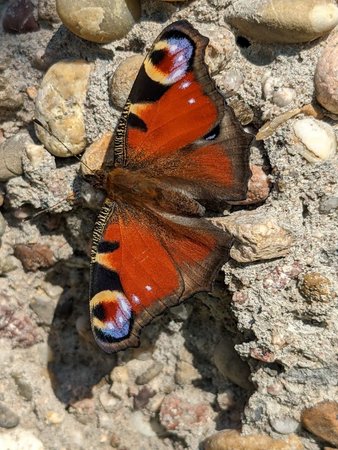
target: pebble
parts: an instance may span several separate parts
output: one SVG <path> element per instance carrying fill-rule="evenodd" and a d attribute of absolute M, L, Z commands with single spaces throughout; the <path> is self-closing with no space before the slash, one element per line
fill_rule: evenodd
<path fill-rule="evenodd" d="M 104 161 L 105 156 L 113 136 L 113 133 L 110 131 L 106 131 L 102 136 L 87 147 L 84 153 L 81 158 L 81 171 L 83 175 L 93 175 L 96 171 L 100 170 Z"/>
<path fill-rule="evenodd" d="M 230 61 L 233 55 L 236 48 L 235 36 L 229 29 L 223 28 L 211 29 L 209 25 L 207 30 L 200 29 L 200 33 L 207 35 L 209 39 L 209 43 L 207 45 L 205 53 L 205 61 L 209 69 L 210 74 L 214 75 L 219 73 L 225 68 L 228 61 Z"/>
<path fill-rule="evenodd" d="M 235 69 L 229 69 L 225 74 L 223 78 L 223 85 L 225 92 L 229 93 L 234 92 L 232 93 L 237 93 L 244 80 L 242 74 L 239 70 Z"/>
<path fill-rule="evenodd" d="M 332 284 L 330 280 L 322 274 L 315 272 L 311 272 L 304 275 L 303 279 L 299 287 L 299 290 L 301 293 L 307 300 L 312 301 L 327 302 L 334 298 L 335 294 L 334 295 Z"/>
<path fill-rule="evenodd" d="M 36 99 L 35 116 L 45 127 L 35 124 L 35 130 L 38 137 L 50 153 L 56 156 L 63 157 L 68 157 L 82 152 L 86 145 L 86 139 L 84 119 L 84 107 L 91 68 L 91 64 L 83 60 L 70 60 L 58 62 L 49 68 L 42 81 Z"/>
<path fill-rule="evenodd" d="M 94 42 L 101 43 L 107 43 L 125 36 L 139 19 L 141 14 L 141 9 L 139 0 L 96 0 L 95 3 L 89 0 L 57 0 L 56 7 L 58 14 L 63 23 L 68 29 L 81 38 Z"/>
<path fill-rule="evenodd" d="M 175 382 L 180 385 L 182 386 L 187 384 L 191 384 L 195 379 L 195 381 L 201 379 L 201 376 L 197 369 L 190 363 L 186 361 L 179 360 L 177 363 L 176 367 L 175 376 Z"/>
<path fill-rule="evenodd" d="M 63 422 L 65 417 L 64 414 L 61 414 L 55 411 L 48 411 L 45 416 L 47 423 L 54 425 L 58 425 L 62 423 Z"/>
<path fill-rule="evenodd" d="M 13 373 L 12 376 L 17 386 L 20 396 L 24 398 L 25 400 L 30 401 L 32 400 L 33 396 L 33 390 L 31 384 L 30 384 L 22 373 Z"/>
<path fill-rule="evenodd" d="M 2 214 L 0 212 L 0 240 L 1 238 L 4 234 L 6 229 L 6 222 Z"/>
<path fill-rule="evenodd" d="M 256 165 L 252 165 L 250 168 L 252 173 L 248 183 L 248 190 L 246 199 L 241 201 L 233 201 L 227 203 L 234 205 L 247 205 L 260 203 L 265 201 L 269 195 L 271 183 L 269 178 L 261 166 Z"/>
<path fill-rule="evenodd" d="M 128 367 L 126 366 L 116 366 L 112 371 L 110 375 L 110 378 L 113 383 L 118 383 L 127 384 L 129 381 L 129 374 Z"/>
<path fill-rule="evenodd" d="M 34 145 L 33 141 L 27 131 L 22 131 L 4 141 L 0 146 L 0 181 L 6 181 L 11 178 L 21 175 L 23 172 L 23 156 L 24 152 L 30 145 Z"/>
<path fill-rule="evenodd" d="M 54 314 L 56 306 L 52 299 L 47 296 L 41 295 L 36 295 L 32 301 L 29 306 L 35 313 L 38 317 L 38 324 L 49 325 L 53 322 Z"/>
<path fill-rule="evenodd" d="M 0 69 L 0 120 L 3 121 L 3 119 L 12 119 L 16 118 L 17 113 L 22 107 L 24 103 L 24 96 L 22 92 L 18 92 L 18 89 L 15 82 L 15 79 L 9 75 L 9 70 L 6 75 L 6 73 L 1 73 Z M 3 133 L 1 130 L 1 140 L 3 140 Z"/>
<path fill-rule="evenodd" d="M 311 117 L 300 119 L 295 121 L 293 125 L 294 132 L 299 141 L 300 145 L 297 145 L 297 148 L 303 157 L 308 161 L 314 163 L 325 161 L 334 157 L 336 153 L 337 142 L 334 130 L 330 125 L 316 119 Z"/>
<path fill-rule="evenodd" d="M 262 260 L 266 260 L 285 256 L 289 253 L 293 240 L 291 233 L 280 225 L 277 224 L 277 219 L 258 209 L 254 211 L 240 211 L 232 213 L 230 216 L 217 218 L 212 220 L 215 225 L 227 230 L 234 238 L 235 242 L 230 251 L 230 256 L 235 260 L 239 262 L 248 262 Z M 280 224 L 283 222 L 279 216 L 278 223 Z"/>
<path fill-rule="evenodd" d="M 35 17 L 34 12 L 34 8 L 33 3 L 29 0 L 15 0 L 10 2 L 7 8 L 4 13 L 2 23 L 4 31 L 11 33 L 24 33 L 31 32 L 39 30 L 39 25 Z"/>
<path fill-rule="evenodd" d="M 156 394 L 156 392 L 150 389 L 146 386 L 142 386 L 139 391 L 134 394 L 133 395 L 134 399 L 133 402 L 133 406 L 135 410 L 137 410 L 145 408 L 148 404 L 151 398 L 153 398 Z"/>
<path fill-rule="evenodd" d="M 250 106 L 247 104 L 245 102 L 241 97 L 237 95 L 233 95 L 227 99 L 227 103 L 232 109 L 236 117 L 243 126 L 250 124 L 254 119 L 254 113 Z"/>
<path fill-rule="evenodd" d="M 157 376 L 163 371 L 164 365 L 160 362 L 154 362 L 146 371 L 136 377 L 135 382 L 135 383 L 139 385 L 143 385 L 148 383 Z"/>
<path fill-rule="evenodd" d="M 126 102 L 137 75 L 140 69 L 144 59 L 144 56 L 140 55 L 134 55 L 127 58 L 120 63 L 116 69 L 112 77 L 110 87 L 110 94 L 113 105 L 119 109 L 122 110 Z"/>
<path fill-rule="evenodd" d="M 327 214 L 331 212 L 333 210 L 338 209 L 338 196 L 330 196 L 332 197 L 327 196 L 329 197 L 325 197 L 320 201 L 319 212 L 322 214 Z"/>
<path fill-rule="evenodd" d="M 226 11 L 226 15 L 225 19 L 247 37 L 259 41 L 273 43 L 273 42 L 284 43 L 298 43 L 311 41 L 330 32 L 338 23 L 338 7 L 330 0 L 268 0 L 263 2 L 260 0 L 253 0 L 249 2 L 246 0 L 236 0 Z"/>
<path fill-rule="evenodd" d="M 336 32 L 331 36 L 330 36 L 320 57 L 317 64 L 314 78 L 316 91 L 316 98 L 321 105 L 329 111 L 335 114 L 338 114 L 338 32 Z"/>
<path fill-rule="evenodd" d="M 299 422 L 293 418 L 288 416 L 283 416 L 285 417 L 276 417 L 270 418 L 270 423 L 273 429 L 277 432 L 281 434 L 291 434 L 296 432 L 299 427 Z"/>
<path fill-rule="evenodd" d="M 303 450 L 304 448 L 299 438 L 295 435 L 291 435 L 284 440 L 274 439 L 266 435 L 262 435 L 258 434 L 252 435 L 241 436 L 239 432 L 235 430 L 225 430 L 217 433 L 205 440 L 203 449 L 206 450 L 281 450 Z"/>
<path fill-rule="evenodd" d="M 306 409 L 302 412 L 301 419 L 303 425 L 308 431 L 335 446 L 338 446 L 338 423 L 337 419 L 338 415 L 338 403 L 333 401 L 324 401 L 310 408 Z"/>
<path fill-rule="evenodd" d="M 189 401 L 182 397 L 179 393 L 173 392 L 165 397 L 161 405 L 160 413 L 159 414 L 160 422 L 167 431 L 171 432 L 189 429 L 192 430 L 203 424 L 204 425 L 211 421 L 214 416 L 214 412 L 208 402 L 196 402 L 193 396 L 189 396 Z M 184 395 L 188 398 L 188 392 Z"/>
<path fill-rule="evenodd" d="M 44 447 L 41 441 L 31 432 L 27 430 L 22 429 L 20 430 L 18 429 L 10 432 L 0 433 L 0 448 L 4 450 L 44 450 Z"/>
<path fill-rule="evenodd" d="M 249 380 L 250 374 L 250 370 L 248 364 L 242 360 L 234 348 L 234 344 L 232 340 L 229 336 L 224 335 L 220 341 L 216 346 L 214 350 L 213 359 L 215 365 L 221 374 L 237 385 L 247 390 L 252 390 L 253 386 Z"/>
<path fill-rule="evenodd" d="M 48 268 L 54 265 L 55 261 L 54 255 L 52 251 L 49 246 L 37 243 L 35 244 L 19 244 L 15 245 L 14 250 L 14 254 L 21 262 L 25 270 L 34 272 L 42 268 Z"/>
<path fill-rule="evenodd" d="M 293 102 L 293 101 L 296 97 L 296 92 L 294 89 L 286 87 L 281 87 L 274 92 L 272 98 L 272 102 L 281 108 L 286 106 Z"/>
<path fill-rule="evenodd" d="M 0 402 L 0 427 L 3 428 L 13 428 L 15 427 L 19 424 L 20 420 L 19 416 L 15 413 L 8 407 L 4 404 Z"/>

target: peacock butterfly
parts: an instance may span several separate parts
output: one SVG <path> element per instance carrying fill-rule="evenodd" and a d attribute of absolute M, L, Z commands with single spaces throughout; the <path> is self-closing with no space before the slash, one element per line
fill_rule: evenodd
<path fill-rule="evenodd" d="M 137 76 L 117 126 L 112 144 L 107 152 L 102 168 L 96 175 L 107 195 L 94 228 L 91 260 L 90 311 L 93 334 L 99 346 L 108 353 L 139 345 L 139 335 L 142 327 L 167 308 L 178 304 L 197 292 L 210 290 L 213 281 L 222 264 L 227 260 L 232 238 L 205 219 L 205 207 L 213 201 L 232 201 L 245 199 L 249 174 L 249 148 L 251 137 L 243 130 L 210 77 L 204 59 L 208 39 L 203 36 L 186 21 L 178 21 L 166 27 L 155 41 Z"/>

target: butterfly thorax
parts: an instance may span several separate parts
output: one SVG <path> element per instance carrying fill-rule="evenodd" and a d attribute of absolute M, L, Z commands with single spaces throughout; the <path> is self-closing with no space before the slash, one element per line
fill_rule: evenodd
<path fill-rule="evenodd" d="M 106 174 L 103 183 L 103 187 L 107 194 L 107 196 L 111 201 L 123 202 L 129 205 L 154 207 L 168 213 L 181 214 L 183 213 L 189 216 L 202 216 L 204 213 L 204 208 L 194 199 L 159 177 L 152 177 L 140 170 L 133 171 L 125 168 L 115 168 Z"/>

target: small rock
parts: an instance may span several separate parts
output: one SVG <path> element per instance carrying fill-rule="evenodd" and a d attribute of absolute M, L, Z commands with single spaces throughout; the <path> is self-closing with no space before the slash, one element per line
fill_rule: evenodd
<path fill-rule="evenodd" d="M 23 172 L 23 155 L 28 146 L 34 145 L 34 143 L 30 136 L 26 131 L 23 131 L 18 133 L 10 138 L 4 141 L 0 146 L 0 181 L 6 181 L 11 178 L 21 175 Z"/>
<path fill-rule="evenodd" d="M 316 66 L 315 77 L 316 98 L 321 105 L 329 111 L 338 114 L 338 39 L 338 34 L 337 32 L 330 36 Z"/>
<path fill-rule="evenodd" d="M 139 0 L 98 0 L 94 3 L 89 0 L 74 0 L 70 2 L 67 0 L 56 0 L 56 7 L 58 14 L 65 26 L 76 35 L 82 38 L 93 42 L 102 43 L 107 43 L 121 38 L 127 34 L 132 27 L 139 19 L 141 14 L 141 10 Z"/>
<path fill-rule="evenodd" d="M 50 325 L 53 321 L 56 304 L 52 299 L 47 296 L 40 295 L 35 297 L 30 304 L 30 308 L 35 312 L 38 317 L 38 323 L 45 325 Z"/>
<path fill-rule="evenodd" d="M 242 73 L 239 70 L 235 69 L 229 69 L 225 74 L 223 79 L 223 83 L 224 89 L 227 93 L 232 93 L 230 92 L 236 93 L 244 81 Z"/>
<path fill-rule="evenodd" d="M 70 60 L 66 61 L 61 61 L 51 66 L 45 75 L 41 83 L 36 100 L 36 119 L 42 123 L 43 127 L 35 123 L 35 130 L 37 135 L 40 140 L 53 155 L 61 157 L 68 157 L 81 152 L 86 147 L 86 139 L 84 119 L 84 103 L 86 98 L 88 82 L 91 69 L 91 64 L 83 60 Z"/>
<path fill-rule="evenodd" d="M 301 420 L 304 427 L 309 431 L 315 435 L 335 446 L 338 446 L 338 423 L 337 419 L 338 415 L 338 403 L 333 401 L 325 401 L 315 405 L 311 408 L 305 409 L 302 413 Z"/>
<path fill-rule="evenodd" d="M 17 426 L 19 424 L 20 420 L 18 416 L 9 408 L 4 404 L 0 402 L 0 427 L 5 428 L 13 428 Z"/>
<path fill-rule="evenodd" d="M 251 171 L 252 175 L 251 176 L 248 183 L 248 190 L 246 199 L 241 201 L 233 201 L 227 203 L 234 205 L 247 205 L 260 203 L 266 200 L 269 195 L 271 183 L 269 178 L 261 166 L 255 165 L 251 165 Z"/>
<path fill-rule="evenodd" d="M 334 297 L 333 287 L 331 281 L 326 277 L 316 272 L 312 272 L 304 275 L 302 282 L 299 288 L 301 293 L 307 300 L 312 301 L 316 301 L 327 302 Z"/>
<path fill-rule="evenodd" d="M 33 390 L 31 384 L 25 378 L 23 374 L 19 373 L 13 373 L 12 376 L 17 386 L 19 394 L 27 401 L 31 401 L 33 397 Z"/>
<path fill-rule="evenodd" d="M 6 228 L 6 222 L 2 214 L 0 212 L 0 239 L 1 241 L 1 237 L 4 235 Z"/>
<path fill-rule="evenodd" d="M 133 405 L 135 410 L 141 409 L 145 408 L 148 404 L 151 398 L 153 398 L 156 394 L 156 392 L 150 389 L 146 386 L 143 386 L 134 396 L 133 394 L 134 400 Z"/>
<path fill-rule="evenodd" d="M 110 378 L 113 383 L 119 383 L 128 384 L 129 380 L 129 374 L 128 367 L 126 366 L 116 366 L 112 371 L 110 375 Z"/>
<path fill-rule="evenodd" d="M 89 146 L 86 149 L 81 159 L 81 171 L 83 175 L 92 175 L 97 171 L 101 169 L 104 159 L 113 136 L 112 132 L 108 131 L 103 134 L 100 138 L 95 141 Z"/>
<path fill-rule="evenodd" d="M 246 104 L 244 100 L 237 95 L 233 95 L 227 99 L 227 104 L 232 108 L 234 113 L 236 117 L 243 126 L 250 124 L 253 121 L 254 117 L 254 113 L 250 106 Z"/>
<path fill-rule="evenodd" d="M 296 432 L 299 426 L 299 423 L 294 418 L 287 416 L 283 417 L 276 417 L 270 418 L 270 423 L 273 429 L 277 432 L 281 434 L 291 434 Z"/>
<path fill-rule="evenodd" d="M 38 333 L 35 325 L 27 315 L 25 315 L 23 311 L 14 311 L 6 306 L 0 305 L 0 338 L 5 338 L 10 339 L 13 347 L 27 348 L 41 341 L 41 339 Z"/>
<path fill-rule="evenodd" d="M 284 107 L 290 104 L 296 97 L 296 92 L 294 89 L 286 87 L 280 87 L 282 88 L 276 90 L 273 95 L 272 98 L 273 103 L 280 107 Z"/>
<path fill-rule="evenodd" d="M 335 133 L 331 126 L 321 121 L 311 118 L 303 118 L 294 122 L 293 128 L 296 136 L 302 145 L 299 147 L 299 151 L 306 160 L 313 163 L 325 161 L 334 157 L 336 152 L 337 144 Z"/>
<path fill-rule="evenodd" d="M 15 0 L 10 2 L 7 8 L 4 13 L 3 18 L 3 23 L 2 23 L 4 31 L 11 33 L 24 33 L 31 32 L 39 30 L 39 25 L 35 18 L 34 13 L 34 8 L 33 3 L 29 0 Z"/>
<path fill-rule="evenodd" d="M 232 213 L 230 216 L 217 218 L 213 219 L 212 222 L 226 230 L 236 239 L 230 251 L 230 256 L 238 262 L 246 262 L 276 258 L 287 255 L 293 242 L 293 238 L 290 232 L 285 229 L 280 225 L 277 224 L 277 220 L 270 216 L 264 211 L 257 210 L 255 211 L 241 211 Z M 281 223 L 281 217 L 278 222 Z"/>
<path fill-rule="evenodd" d="M 55 261 L 54 255 L 52 251 L 49 246 L 37 243 L 35 244 L 17 244 L 14 248 L 14 254 L 21 262 L 25 270 L 34 272 L 42 268 L 48 268 L 54 265 Z"/>
<path fill-rule="evenodd" d="M 224 376 L 237 385 L 247 390 L 252 390 L 253 386 L 249 380 L 250 374 L 250 370 L 248 364 L 244 361 L 243 361 L 235 350 L 233 342 L 230 337 L 223 335 L 222 339 L 216 346 L 214 350 L 213 360 L 215 365 L 222 374 Z"/>
<path fill-rule="evenodd" d="M 116 69 L 111 80 L 110 93 L 113 105 L 119 109 L 123 109 L 135 80 L 136 77 L 140 69 L 144 59 L 144 56 L 140 55 L 135 55 L 127 58 L 120 63 Z"/>
<path fill-rule="evenodd" d="M 253 0 L 249 3 L 245 0 L 238 0 L 226 9 L 226 20 L 246 36 L 255 40 L 265 42 L 298 43 L 311 41 L 331 31 L 338 24 L 338 7 L 330 0 L 269 0 L 265 1 L 257 0 Z"/>
<path fill-rule="evenodd" d="M 36 437 L 35 437 L 33 433 L 27 430 L 22 429 L 20 430 L 18 429 L 13 431 L 2 433 L 0 435 L 0 448 L 4 450 L 44 450 L 44 447 L 41 441 Z"/>
<path fill-rule="evenodd" d="M 154 378 L 161 373 L 164 367 L 162 363 L 158 362 L 153 362 L 155 363 L 151 365 L 149 369 L 148 369 L 140 375 L 136 377 L 135 383 L 139 385 L 143 385 L 148 383 Z"/>
<path fill-rule="evenodd" d="M 46 421 L 50 424 L 54 425 L 58 425 L 63 422 L 65 417 L 64 414 L 61 414 L 55 411 L 48 411 L 46 414 Z"/>
<path fill-rule="evenodd" d="M 134 430 L 144 436 L 149 437 L 155 437 L 156 435 L 155 431 L 152 428 L 149 422 L 149 421 L 144 414 L 140 411 L 136 411 L 131 414 L 129 419 L 130 423 L 133 427 Z"/>
<path fill-rule="evenodd" d="M 295 435 L 291 435 L 284 440 L 277 440 L 265 435 L 256 434 L 254 435 L 241 436 L 239 432 L 234 430 L 218 432 L 204 441 L 204 450 L 303 450 L 304 448 L 299 438 Z"/>
<path fill-rule="evenodd" d="M 206 402 L 196 402 L 192 396 L 189 401 L 188 401 L 179 394 L 174 392 L 174 393 L 167 395 L 162 402 L 159 416 L 161 424 L 167 431 L 171 432 L 189 429 L 192 433 L 193 429 L 212 420 L 214 413 L 210 405 Z"/>
<path fill-rule="evenodd" d="M 177 364 L 175 374 L 175 379 L 176 383 L 183 386 L 183 385 L 192 383 L 193 380 L 197 380 L 201 378 L 201 376 L 198 371 L 191 363 L 184 361 L 178 361 Z"/>

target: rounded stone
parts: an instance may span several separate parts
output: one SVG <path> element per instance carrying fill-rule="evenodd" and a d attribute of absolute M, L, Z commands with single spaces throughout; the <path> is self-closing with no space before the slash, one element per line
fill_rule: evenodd
<path fill-rule="evenodd" d="M 331 31 L 338 24 L 338 6 L 331 0 L 268 0 L 264 1 L 258 0 L 237 0 L 226 10 L 226 20 L 246 36 L 255 40 L 265 42 L 298 43 L 311 41 Z"/>
<path fill-rule="evenodd" d="M 35 112 L 36 118 L 43 126 L 39 124 L 35 124 L 35 130 L 38 137 L 45 146 L 53 155 L 61 157 L 68 157 L 81 152 L 86 147 L 86 139 L 84 117 L 84 104 L 86 97 L 91 67 L 89 63 L 83 60 L 70 60 L 68 61 L 61 61 L 55 64 L 48 70 L 43 79 L 36 100 L 36 108 Z"/>
<path fill-rule="evenodd" d="M 273 103 L 280 107 L 284 107 L 290 104 L 296 97 L 296 92 L 294 89 L 286 87 L 282 87 L 273 93 L 272 99 Z"/>
<path fill-rule="evenodd" d="M 93 42 L 102 43 L 107 43 L 125 36 L 135 23 L 139 20 L 141 13 L 141 9 L 139 0 L 97 0 L 94 2 L 87 0 L 56 0 L 56 8 L 60 18 L 65 26 L 76 35 L 82 38 Z"/>
<path fill-rule="evenodd" d="M 319 103 L 330 112 L 338 114 L 338 31 L 333 36 L 329 38 L 327 43 L 319 59 L 316 67 L 315 78 L 316 97 Z"/>
<path fill-rule="evenodd" d="M 128 97 L 136 77 L 140 69 L 144 59 L 143 55 L 134 55 L 127 58 L 120 63 L 115 71 L 111 81 L 110 92 L 112 102 L 118 109 L 123 109 Z"/>
<path fill-rule="evenodd" d="M 306 409 L 302 412 L 301 420 L 304 427 L 309 431 L 315 435 L 335 446 L 338 446 L 338 423 L 337 419 L 338 413 L 338 403 L 333 401 L 324 401 L 310 408 Z"/>
<path fill-rule="evenodd" d="M 2 23 L 4 31 L 11 33 L 26 33 L 35 31 L 39 30 L 39 25 L 35 17 L 34 4 L 29 0 L 15 0 L 10 2 L 7 8 L 4 13 Z"/>
<path fill-rule="evenodd" d="M 323 122 L 310 117 L 297 120 L 293 126 L 294 132 L 301 144 L 299 150 L 303 157 L 310 162 L 315 163 L 325 161 L 333 158 L 336 152 L 337 144 L 335 133 L 331 126 Z"/>
<path fill-rule="evenodd" d="M 312 272 L 305 274 L 302 282 L 299 289 L 301 293 L 307 300 L 311 301 L 315 301 L 328 302 L 334 296 L 332 284 L 330 280 L 326 277 L 316 272 Z"/>
<path fill-rule="evenodd" d="M 289 434 L 294 433 L 298 430 L 299 424 L 295 419 L 291 417 L 286 416 L 284 417 L 278 417 L 270 418 L 270 423 L 273 429 L 277 432 L 281 434 Z"/>
<path fill-rule="evenodd" d="M 21 175 L 23 172 L 23 155 L 25 150 L 28 146 L 33 144 L 33 141 L 30 136 L 26 131 L 22 131 L 13 136 L 5 141 L 0 145 L 0 181 L 6 181 L 11 178 Z"/>
<path fill-rule="evenodd" d="M 20 420 L 18 416 L 9 408 L 4 404 L 0 402 L 0 427 L 3 428 L 12 428 L 16 427 L 19 423 Z"/>

